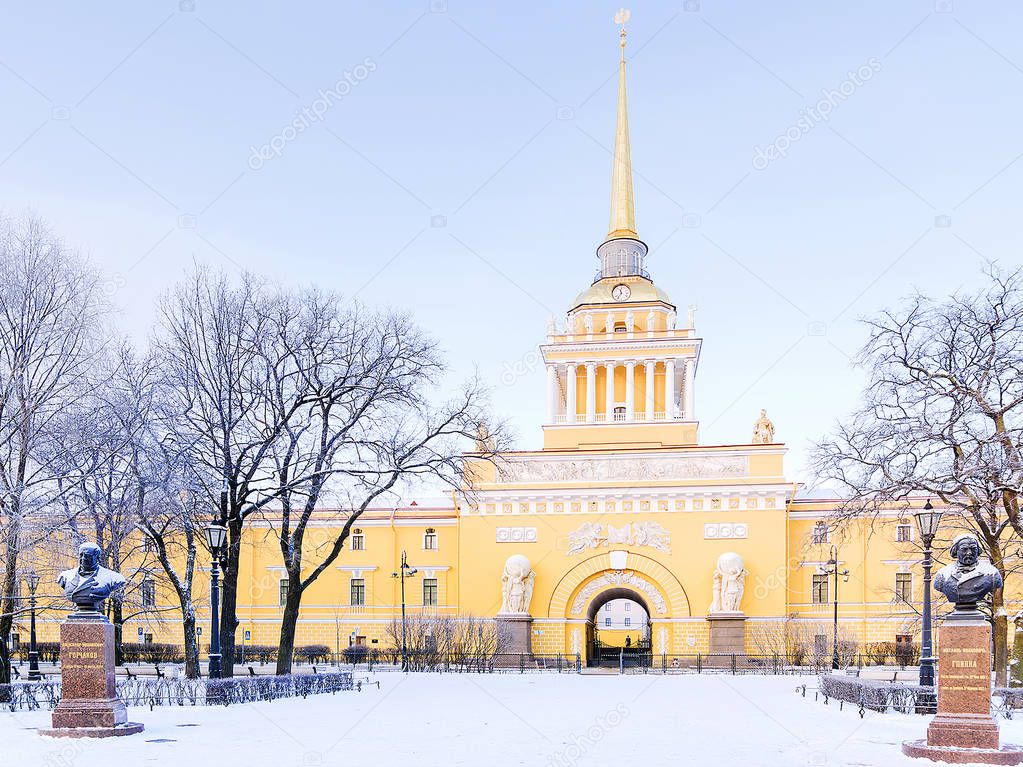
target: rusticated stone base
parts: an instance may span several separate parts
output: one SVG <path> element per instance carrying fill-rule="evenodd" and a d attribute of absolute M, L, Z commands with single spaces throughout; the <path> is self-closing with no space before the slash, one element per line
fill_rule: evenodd
<path fill-rule="evenodd" d="M 1023 749 L 1011 744 L 1005 744 L 999 748 L 993 749 L 960 748 L 929 745 L 926 740 L 906 741 L 902 745 L 902 752 L 907 756 L 927 759 L 938 762 L 957 764 L 978 764 L 1017 765 L 1023 763 Z"/>
<path fill-rule="evenodd" d="M 113 727 L 83 727 L 40 729 L 38 734 L 49 737 L 72 738 L 102 738 L 123 736 L 137 734 L 144 731 L 143 723 L 127 722 Z"/>

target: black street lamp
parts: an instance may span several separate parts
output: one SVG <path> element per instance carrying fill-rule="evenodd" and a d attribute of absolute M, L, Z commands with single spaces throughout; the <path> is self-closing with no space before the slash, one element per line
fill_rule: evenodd
<path fill-rule="evenodd" d="M 222 674 L 219 622 L 219 579 L 220 553 L 225 543 L 228 531 L 224 525 L 215 520 L 206 526 L 204 530 L 206 541 L 210 550 L 212 559 L 211 570 L 211 645 L 209 659 L 208 675 L 210 679 L 221 678 Z"/>
<path fill-rule="evenodd" d="M 416 568 L 410 568 L 407 563 L 406 551 L 402 549 L 400 569 L 392 573 L 392 578 L 400 578 L 401 586 L 402 639 L 401 651 L 402 663 L 402 671 L 408 671 L 407 644 L 406 612 L 405 579 L 414 575 L 418 572 Z"/>
<path fill-rule="evenodd" d="M 924 548 L 923 555 L 923 597 L 921 651 L 919 679 L 919 685 L 933 688 L 935 682 L 935 659 L 933 655 L 931 595 L 932 544 L 940 524 L 942 511 L 935 511 L 929 499 L 923 508 L 914 514 L 918 526 Z"/>
<path fill-rule="evenodd" d="M 37 681 L 41 679 L 38 656 L 36 632 L 36 592 L 40 582 L 40 576 L 34 571 L 30 571 L 25 577 L 30 593 L 30 641 L 28 657 L 29 661 L 29 672 L 28 677 L 29 681 Z"/>
<path fill-rule="evenodd" d="M 823 572 L 834 576 L 833 613 L 833 644 L 832 669 L 837 671 L 840 667 L 838 623 L 838 603 L 839 575 L 843 576 L 843 582 L 848 582 L 850 574 L 848 569 L 840 570 L 836 546 L 831 546 L 831 557 L 827 562 Z"/>

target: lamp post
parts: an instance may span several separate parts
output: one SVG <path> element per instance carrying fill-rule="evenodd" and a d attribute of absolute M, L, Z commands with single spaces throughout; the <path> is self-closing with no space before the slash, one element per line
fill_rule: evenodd
<path fill-rule="evenodd" d="M 219 623 L 219 578 L 220 552 L 225 542 L 227 535 L 227 527 L 215 520 L 205 527 L 204 531 L 207 543 L 211 553 L 212 562 L 211 567 L 211 645 L 209 659 L 208 675 L 210 679 L 221 678 L 222 674 Z"/>
<path fill-rule="evenodd" d="M 933 655 L 931 601 L 932 544 L 940 524 L 942 512 L 934 509 L 929 499 L 923 508 L 914 514 L 918 526 L 924 548 L 923 555 L 923 596 L 921 649 L 919 685 L 933 688 L 935 682 L 934 672 L 935 662 Z"/>
<path fill-rule="evenodd" d="M 401 561 L 399 570 L 392 573 L 392 578 L 400 578 L 401 590 L 402 637 L 401 643 L 402 671 L 408 671 L 407 646 L 406 609 L 405 584 L 405 579 L 414 575 L 418 572 L 416 568 L 410 568 L 407 563 L 406 551 L 402 550 L 401 557 Z"/>
<path fill-rule="evenodd" d="M 834 579 L 833 610 L 833 642 L 832 669 L 837 671 L 840 667 L 838 628 L 838 603 L 839 575 L 843 576 L 843 582 L 848 582 L 850 573 L 848 569 L 840 570 L 836 546 L 831 546 L 831 557 L 828 561 L 824 570 L 825 574 L 833 575 Z"/>
<path fill-rule="evenodd" d="M 41 679 L 38 657 L 36 631 L 36 592 L 40 582 L 40 576 L 34 571 L 30 571 L 26 576 L 26 580 L 30 594 L 30 641 L 28 657 L 29 661 L 29 672 L 28 677 L 29 681 L 37 681 Z"/>

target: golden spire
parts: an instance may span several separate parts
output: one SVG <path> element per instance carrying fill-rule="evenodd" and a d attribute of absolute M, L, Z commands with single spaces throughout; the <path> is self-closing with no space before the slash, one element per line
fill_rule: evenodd
<path fill-rule="evenodd" d="M 627 237 L 637 237 L 635 218 L 626 90 L 626 64 L 625 55 L 626 37 L 625 24 L 631 16 L 630 10 L 621 8 L 615 16 L 614 22 L 621 26 L 620 37 L 621 56 L 619 68 L 619 76 L 617 118 L 614 147 L 610 221 L 608 239 Z"/>

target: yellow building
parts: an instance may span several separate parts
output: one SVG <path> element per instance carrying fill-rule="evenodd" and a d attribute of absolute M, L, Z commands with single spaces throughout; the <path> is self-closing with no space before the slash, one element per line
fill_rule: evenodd
<path fill-rule="evenodd" d="M 910 511 L 926 499 L 916 499 L 877 524 L 832 531 L 826 523 L 837 501 L 802 496 L 784 471 L 785 446 L 774 440 L 774 428 L 763 412 L 752 437 L 738 434 L 734 445 L 701 445 L 696 392 L 702 343 L 691 312 L 680 316 L 667 292 L 654 282 L 644 264 L 647 249 L 636 228 L 630 154 L 623 30 L 608 235 L 596 250 L 600 268 L 591 284 L 571 301 L 563 329 L 551 324 L 541 350 L 546 369 L 547 414 L 542 449 L 505 453 L 495 461 L 466 456 L 473 485 L 443 502 L 368 511 L 361 516 L 341 558 L 305 594 L 296 644 L 319 643 L 338 650 L 354 643 L 389 648 L 388 628 L 400 614 L 400 579 L 393 577 L 405 550 L 416 573 L 406 584 L 410 613 L 508 619 L 508 583 L 523 587 L 514 597 L 526 606 L 512 615 L 532 653 L 594 656 L 600 636 L 597 612 L 611 600 L 632 600 L 645 625 L 634 627 L 632 642 L 647 644 L 653 654 L 688 656 L 712 651 L 764 654 L 789 651 L 797 640 L 829 655 L 837 568 L 840 636 L 863 645 L 917 635 L 922 586 L 917 535 Z M 269 524 L 256 521 L 247 527 L 240 579 L 238 644 L 277 644 L 286 578 Z M 123 634 L 180 643 L 180 626 L 172 609 L 159 622 L 127 620 Z M 332 535 L 340 524 L 338 514 L 325 511 L 310 525 Z M 504 572 L 510 557 L 526 557 L 528 577 Z M 197 578 L 196 603 L 209 605 L 206 578 Z M 171 593 L 160 586 L 156 598 L 161 605 L 174 605 Z M 42 626 L 43 638 L 55 635 L 56 618 Z M 606 644 L 622 644 L 624 632 L 605 636 Z M 208 639 L 208 610 L 199 617 Z"/>

